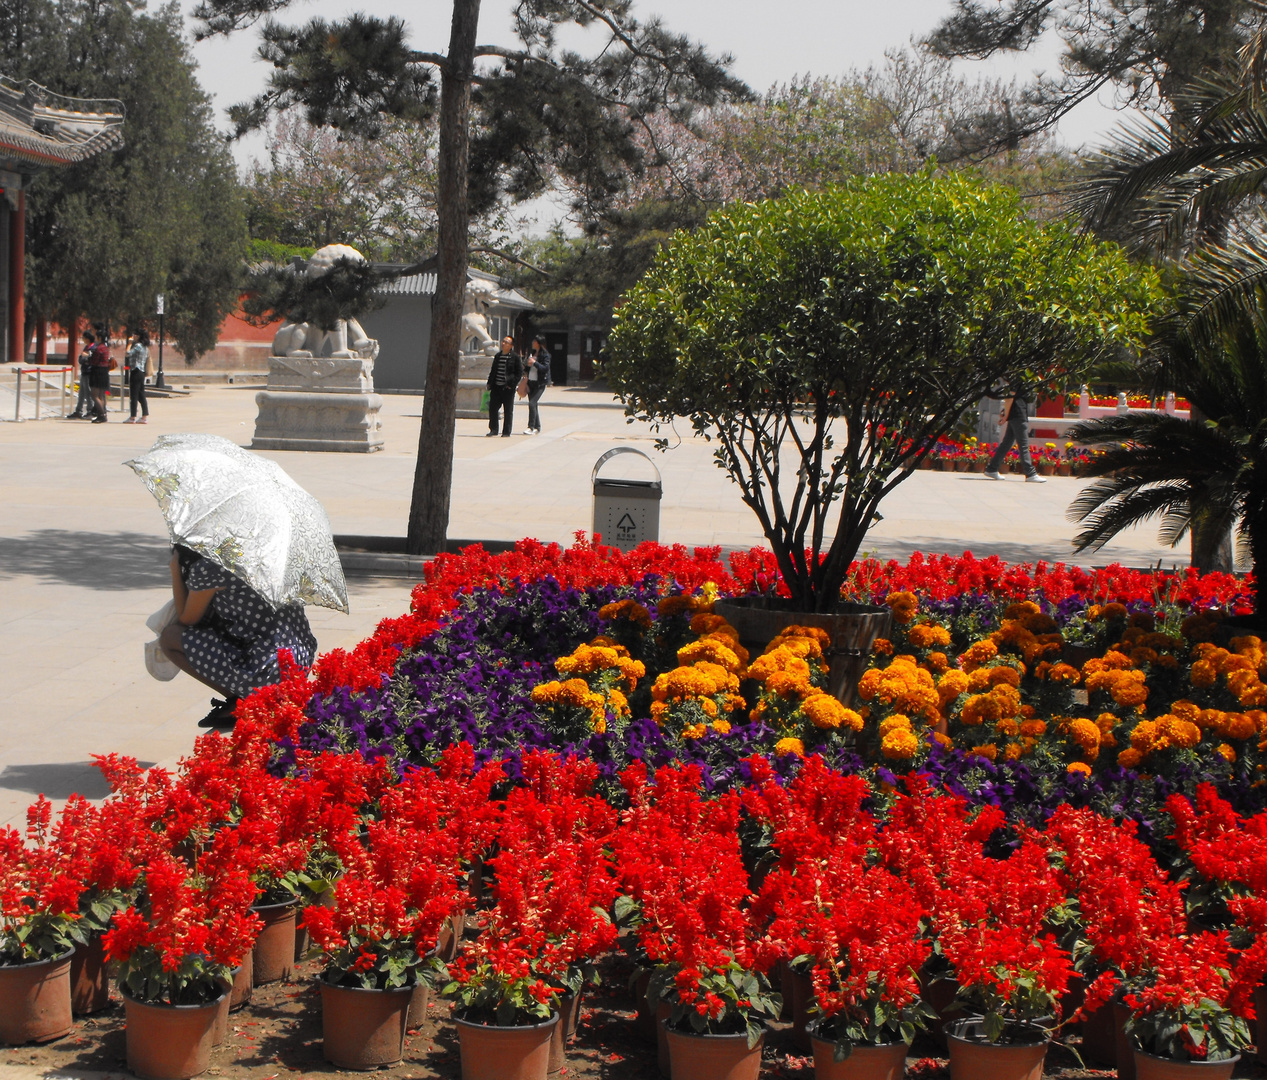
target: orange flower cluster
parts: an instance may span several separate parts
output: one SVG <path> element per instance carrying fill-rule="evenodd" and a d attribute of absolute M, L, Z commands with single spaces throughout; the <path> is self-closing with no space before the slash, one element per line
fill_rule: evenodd
<path fill-rule="evenodd" d="M 1213 689 L 1221 676 L 1225 687 L 1239 702 L 1243 708 L 1256 709 L 1267 707 L 1267 686 L 1262 681 L 1262 675 L 1267 674 L 1267 657 L 1258 636 L 1234 637 L 1229 643 L 1230 649 L 1219 648 L 1208 642 L 1198 643 L 1194 650 L 1195 659 L 1190 672 L 1190 680 L 1193 686 L 1200 689 Z"/>
<path fill-rule="evenodd" d="M 819 685 L 827 676 L 822 663 L 823 647 L 831 643 L 827 632 L 817 627 L 790 625 L 769 643 L 764 653 L 751 664 L 747 675 L 760 685 L 760 697 L 749 718 L 754 722 L 765 722 L 790 738 L 801 737 L 802 744 L 808 736 L 845 730 L 860 732 L 864 724 L 860 714 L 846 707 Z"/>
<path fill-rule="evenodd" d="M 746 668 L 748 653 L 739 643 L 737 631 L 719 616 L 707 612 L 696 614 L 691 621 L 691 629 L 703 636 L 677 651 L 679 666 L 658 676 L 652 686 L 651 718 L 661 727 L 679 728 L 682 738 L 700 739 L 710 730 L 724 734 L 730 731 L 729 715 L 747 704 L 738 692 L 740 679 Z"/>
<path fill-rule="evenodd" d="M 1020 654 L 1027 665 L 1034 665 L 1045 658 L 1059 658 L 1063 647 L 1063 639 L 1051 617 L 1043 613 L 1036 603 L 1029 601 L 1010 605 L 1005 611 L 1000 628 L 990 635 L 990 639 L 1000 651 L 1009 650 Z"/>
<path fill-rule="evenodd" d="M 556 659 L 555 666 L 560 675 L 580 677 L 611 672 L 619 682 L 623 682 L 628 691 L 634 691 L 639 679 L 646 675 L 645 665 L 640 661 L 631 659 L 627 648 L 604 638 L 599 638 L 589 644 L 581 644 L 570 655 Z"/>
<path fill-rule="evenodd" d="M 864 673 L 858 688 L 859 697 L 864 701 L 891 707 L 895 711 L 932 723 L 941 719 L 939 694 L 932 675 L 928 670 L 919 667 L 910 656 L 896 656 L 885 669 L 871 668 Z"/>
<path fill-rule="evenodd" d="M 599 617 L 607 621 L 627 620 L 643 630 L 649 629 L 651 625 L 651 619 L 649 611 L 641 604 L 631 599 L 626 599 L 605 605 L 599 609 Z"/>
<path fill-rule="evenodd" d="M 627 699 L 621 691 L 613 687 L 604 692 L 592 691 L 585 679 L 574 678 L 564 681 L 551 681 L 535 686 L 530 694 L 534 703 L 555 708 L 570 708 L 588 711 L 590 729 L 601 734 L 607 730 L 607 710 L 611 710 L 617 719 L 628 719 L 630 711 Z"/>

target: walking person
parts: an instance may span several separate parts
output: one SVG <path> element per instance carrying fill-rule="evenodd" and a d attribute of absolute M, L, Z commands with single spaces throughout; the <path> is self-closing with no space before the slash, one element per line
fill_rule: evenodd
<path fill-rule="evenodd" d="M 1013 444 L 1015 444 L 1026 474 L 1026 482 L 1045 483 L 1047 479 L 1038 473 L 1031 456 L 1028 435 L 1029 407 L 1034 394 L 1023 381 L 1017 380 L 1004 389 L 986 394 L 988 398 L 1005 401 L 999 416 L 999 424 L 1005 428 L 997 447 L 987 466 L 984 475 L 988 480 L 1000 480 L 999 470 Z"/>
<path fill-rule="evenodd" d="M 146 424 L 148 420 L 148 406 L 145 388 L 145 380 L 148 368 L 148 348 L 150 341 L 147 331 L 142 329 L 129 336 L 126 357 L 129 375 L 130 418 L 123 423 L 130 424 Z M 137 417 L 138 403 L 142 411 L 141 418 Z"/>
<path fill-rule="evenodd" d="M 108 343 L 108 332 L 103 330 L 99 335 L 99 339 L 90 348 L 91 357 L 89 372 L 89 379 L 93 401 L 93 423 L 106 423 L 108 419 L 107 408 L 107 400 L 110 383 L 110 372 L 118 367 L 110 353 Z"/>
<path fill-rule="evenodd" d="M 73 412 L 66 419 L 83 420 L 89 419 L 94 410 L 90 381 L 90 375 L 92 359 L 92 349 L 95 339 L 91 331 L 85 331 L 82 335 L 83 349 L 78 357 L 79 375 L 79 388 L 76 406 Z"/>
<path fill-rule="evenodd" d="M 529 417 L 525 434 L 540 434 L 541 427 L 538 403 L 545 389 L 549 385 L 551 354 L 539 337 L 533 337 L 530 351 L 526 358 L 526 376 L 528 387 L 528 401 Z"/>
<path fill-rule="evenodd" d="M 523 365 L 519 356 L 514 350 L 513 338 L 508 335 L 502 339 L 500 350 L 494 357 L 486 385 L 489 392 L 489 431 L 487 437 L 495 437 L 498 433 L 498 412 L 502 412 L 502 437 L 510 437 L 513 429 L 513 412 L 516 389 L 523 374 Z"/>

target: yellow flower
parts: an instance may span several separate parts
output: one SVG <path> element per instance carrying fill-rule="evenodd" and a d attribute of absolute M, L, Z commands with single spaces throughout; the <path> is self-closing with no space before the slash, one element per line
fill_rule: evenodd
<path fill-rule="evenodd" d="M 927 623 L 921 623 L 911 628 L 908 634 L 908 639 L 915 648 L 926 649 L 936 646 L 944 647 L 950 645 L 951 637 L 949 631 L 940 625 Z"/>
<path fill-rule="evenodd" d="M 700 661 L 707 661 L 718 665 L 737 675 L 742 669 L 738 654 L 717 638 L 705 637 L 687 645 L 678 650 L 677 657 L 679 665 L 688 666 Z"/>
<path fill-rule="evenodd" d="M 1089 720 L 1081 718 L 1074 718 L 1069 721 L 1066 728 L 1068 735 L 1081 749 L 1087 755 L 1093 757 L 1099 752 L 1101 741 L 1101 731 L 1097 724 Z"/>
<path fill-rule="evenodd" d="M 856 731 L 862 728 L 861 716 L 846 708 L 832 695 L 822 692 L 816 692 L 808 695 L 801 703 L 801 708 L 814 726 L 821 729 L 834 730 L 846 725 Z"/>
<path fill-rule="evenodd" d="M 881 752 L 887 758 L 893 760 L 909 759 L 914 756 L 919 747 L 919 740 L 909 728 L 898 726 L 889 731 L 881 740 Z"/>
<path fill-rule="evenodd" d="M 879 728 L 879 734 L 882 739 L 892 731 L 902 729 L 911 730 L 911 723 L 910 718 L 903 714 L 894 714 L 881 721 Z"/>
<path fill-rule="evenodd" d="M 748 677 L 762 683 L 772 674 L 777 671 L 783 671 L 808 681 L 811 673 L 808 663 L 803 659 L 794 655 L 789 649 L 780 646 L 772 651 L 764 654 L 753 661 L 748 670 Z"/>
<path fill-rule="evenodd" d="M 630 599 L 626 599 L 605 605 L 599 609 L 599 617 L 606 620 L 626 619 L 643 628 L 649 628 L 651 624 L 650 613 L 644 606 Z"/>
<path fill-rule="evenodd" d="M 779 740 L 775 745 L 774 752 L 780 756 L 784 756 L 792 754 L 804 757 L 804 746 L 802 740 L 792 737 L 787 737 Z"/>
<path fill-rule="evenodd" d="M 890 606 L 894 621 L 900 625 L 907 625 L 913 621 L 918 607 L 918 601 L 914 594 L 907 592 L 897 592 L 886 597 L 886 603 Z"/>

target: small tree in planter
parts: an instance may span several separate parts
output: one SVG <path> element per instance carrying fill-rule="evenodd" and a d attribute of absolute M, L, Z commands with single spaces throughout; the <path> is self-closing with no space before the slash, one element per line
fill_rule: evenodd
<path fill-rule="evenodd" d="M 604 373 L 632 416 L 660 425 L 687 416 L 698 434 L 717 441 L 716 460 L 738 486 L 773 550 L 793 605 L 800 611 L 830 612 L 881 500 L 914 470 L 963 413 L 997 382 L 1036 373 L 1046 381 L 1075 377 L 1096 359 L 1141 341 L 1160 292 L 1154 272 L 1132 267 L 1119 249 L 1025 219 L 1013 192 L 955 176 L 942 178 L 926 173 L 865 178 L 826 191 L 793 193 L 779 200 L 726 207 L 693 234 L 677 234 L 619 309 Z"/>

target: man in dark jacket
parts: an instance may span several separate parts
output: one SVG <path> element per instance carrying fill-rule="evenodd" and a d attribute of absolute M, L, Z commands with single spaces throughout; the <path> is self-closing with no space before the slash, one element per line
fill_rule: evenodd
<path fill-rule="evenodd" d="M 1043 483 L 1047 481 L 1037 472 L 1031 457 L 1028 438 L 1029 416 L 1029 407 L 1035 397 L 1034 390 L 1022 378 L 1009 383 L 1005 388 L 993 390 L 986 395 L 990 399 L 1004 401 L 999 420 L 1000 427 L 1006 425 L 996 449 L 988 464 L 984 474 L 990 480 L 1000 480 L 999 470 L 1012 446 L 1016 446 L 1026 474 L 1026 482 Z"/>
<path fill-rule="evenodd" d="M 508 437 L 512 434 L 514 400 L 517 386 L 523 374 L 522 361 L 514 350 L 512 336 L 502 338 L 500 351 L 494 357 L 486 385 L 489 391 L 489 438 L 498 435 L 498 411 L 503 413 L 501 436 Z"/>

